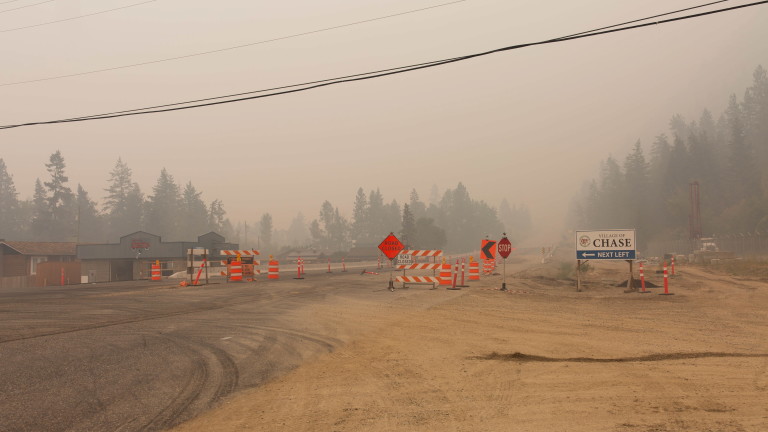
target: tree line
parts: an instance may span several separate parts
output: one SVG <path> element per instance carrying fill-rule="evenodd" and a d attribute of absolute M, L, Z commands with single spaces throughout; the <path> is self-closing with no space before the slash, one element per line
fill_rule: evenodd
<path fill-rule="evenodd" d="M 150 195 L 145 195 L 132 177 L 132 171 L 119 157 L 111 173 L 103 204 L 99 206 L 79 183 L 75 193 L 69 185 L 69 179 L 65 172 L 66 162 L 60 151 L 55 151 L 45 165 L 49 176 L 46 182 L 36 179 L 33 198 L 20 201 L 12 177 L 8 172 L 4 160 L 0 158 L 0 238 L 19 240 L 42 241 L 113 242 L 122 236 L 141 229 L 160 235 L 167 241 L 192 240 L 207 232 L 214 231 L 226 236 L 233 235 L 234 230 L 221 201 L 217 199 L 207 204 L 201 199 L 201 194 L 190 181 L 181 188 L 164 167 Z"/>
<path fill-rule="evenodd" d="M 448 189 L 438 199 L 437 188 L 433 186 L 429 205 L 422 200 L 415 189 L 411 191 L 408 201 L 401 206 L 395 199 L 386 204 L 380 189 L 365 192 L 362 187 L 358 189 L 354 201 L 351 219 L 347 219 L 331 202 L 325 201 L 321 206 L 318 217 L 310 222 L 309 230 L 313 245 L 321 250 L 334 251 L 345 251 L 354 246 L 375 247 L 392 231 L 410 249 L 442 249 L 450 251 L 470 251 L 478 248 L 481 240 L 488 236 L 495 239 L 501 235 L 506 225 L 513 239 L 522 240 L 531 229 L 531 220 L 529 210 L 523 206 L 510 207 L 507 201 L 503 201 L 499 212 L 484 201 L 472 199 L 462 182 L 453 189 Z"/>
<path fill-rule="evenodd" d="M 690 186 L 694 181 L 699 183 L 702 230 L 704 237 L 726 234 L 764 232 L 768 229 L 768 165 L 768 79 L 764 68 L 760 65 L 754 70 L 752 85 L 747 88 L 741 101 L 734 93 L 730 96 L 727 107 L 716 119 L 706 108 L 697 121 L 688 121 L 678 114 L 671 117 L 668 133 L 660 133 L 652 144 L 648 158 L 639 140 L 622 163 L 610 156 L 602 162 L 599 178 L 592 180 L 573 204 L 569 220 L 571 228 L 597 229 L 604 228 L 636 228 L 641 246 L 651 240 L 666 238 L 687 238 L 689 234 Z"/>

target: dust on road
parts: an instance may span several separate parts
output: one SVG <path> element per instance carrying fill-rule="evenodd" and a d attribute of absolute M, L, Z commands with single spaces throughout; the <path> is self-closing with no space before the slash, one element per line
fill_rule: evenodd
<path fill-rule="evenodd" d="M 736 279 L 691 267 L 681 267 L 669 286 L 675 296 L 640 295 L 612 285 L 626 277 L 624 265 L 601 264 L 588 276 L 585 291 L 577 293 L 572 283 L 543 276 L 530 261 L 508 266 L 507 293 L 499 291 L 500 276 L 492 277 L 461 291 L 431 290 L 424 288 L 380 292 L 381 296 L 395 296 L 379 306 L 345 299 L 317 304 L 294 316 L 343 328 L 358 328 L 352 342 L 328 354 L 324 354 L 264 386 L 240 392 L 224 400 L 218 408 L 174 429 L 180 431 L 579 431 L 643 432 L 690 431 L 768 431 L 768 284 L 762 280 Z M 434 302 L 434 296 L 445 296 L 444 302 Z"/>

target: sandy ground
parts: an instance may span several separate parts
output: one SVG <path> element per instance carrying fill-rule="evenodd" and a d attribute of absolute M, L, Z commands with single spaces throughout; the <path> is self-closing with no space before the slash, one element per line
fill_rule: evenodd
<path fill-rule="evenodd" d="M 603 431 L 630 432 L 701 431 L 768 431 L 768 282 L 732 278 L 681 265 L 670 285 L 673 296 L 660 296 L 658 287 L 650 294 L 628 293 L 614 284 L 626 278 L 626 263 L 600 263 L 586 277 L 585 291 L 577 293 L 572 282 L 543 277 L 554 272 L 530 259 L 507 265 L 509 293 L 499 291 L 501 276 L 493 276 L 460 291 L 413 289 L 380 293 L 391 297 L 380 305 L 346 299 L 324 302 L 304 312 L 314 323 L 355 329 L 353 341 L 335 351 L 313 359 L 284 376 L 258 388 L 240 392 L 224 400 L 219 407 L 178 427 L 178 431 Z M 422 302 L 437 295 L 445 297 L 443 302 L 420 308 Z M 661 286 L 661 277 L 646 271 L 650 278 Z"/>

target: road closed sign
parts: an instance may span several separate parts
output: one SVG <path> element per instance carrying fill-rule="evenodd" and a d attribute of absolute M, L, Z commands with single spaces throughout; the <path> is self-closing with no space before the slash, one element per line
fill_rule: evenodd
<path fill-rule="evenodd" d="M 615 229 L 611 230 L 576 231 L 576 247 L 577 259 L 584 260 L 632 260 L 636 259 L 636 238 L 634 229 Z"/>
<path fill-rule="evenodd" d="M 397 256 L 404 248 L 404 246 L 394 234 L 391 233 L 380 243 L 379 248 L 386 257 L 391 260 Z"/>

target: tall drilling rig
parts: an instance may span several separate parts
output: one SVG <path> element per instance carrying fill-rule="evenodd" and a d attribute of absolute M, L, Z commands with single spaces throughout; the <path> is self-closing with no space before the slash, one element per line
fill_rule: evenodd
<path fill-rule="evenodd" d="M 692 250 L 696 250 L 698 248 L 698 244 L 702 236 L 702 232 L 700 212 L 700 207 L 699 184 L 697 180 L 689 184 L 690 188 L 689 194 L 690 198 L 689 230 L 689 237 L 691 242 Z"/>

